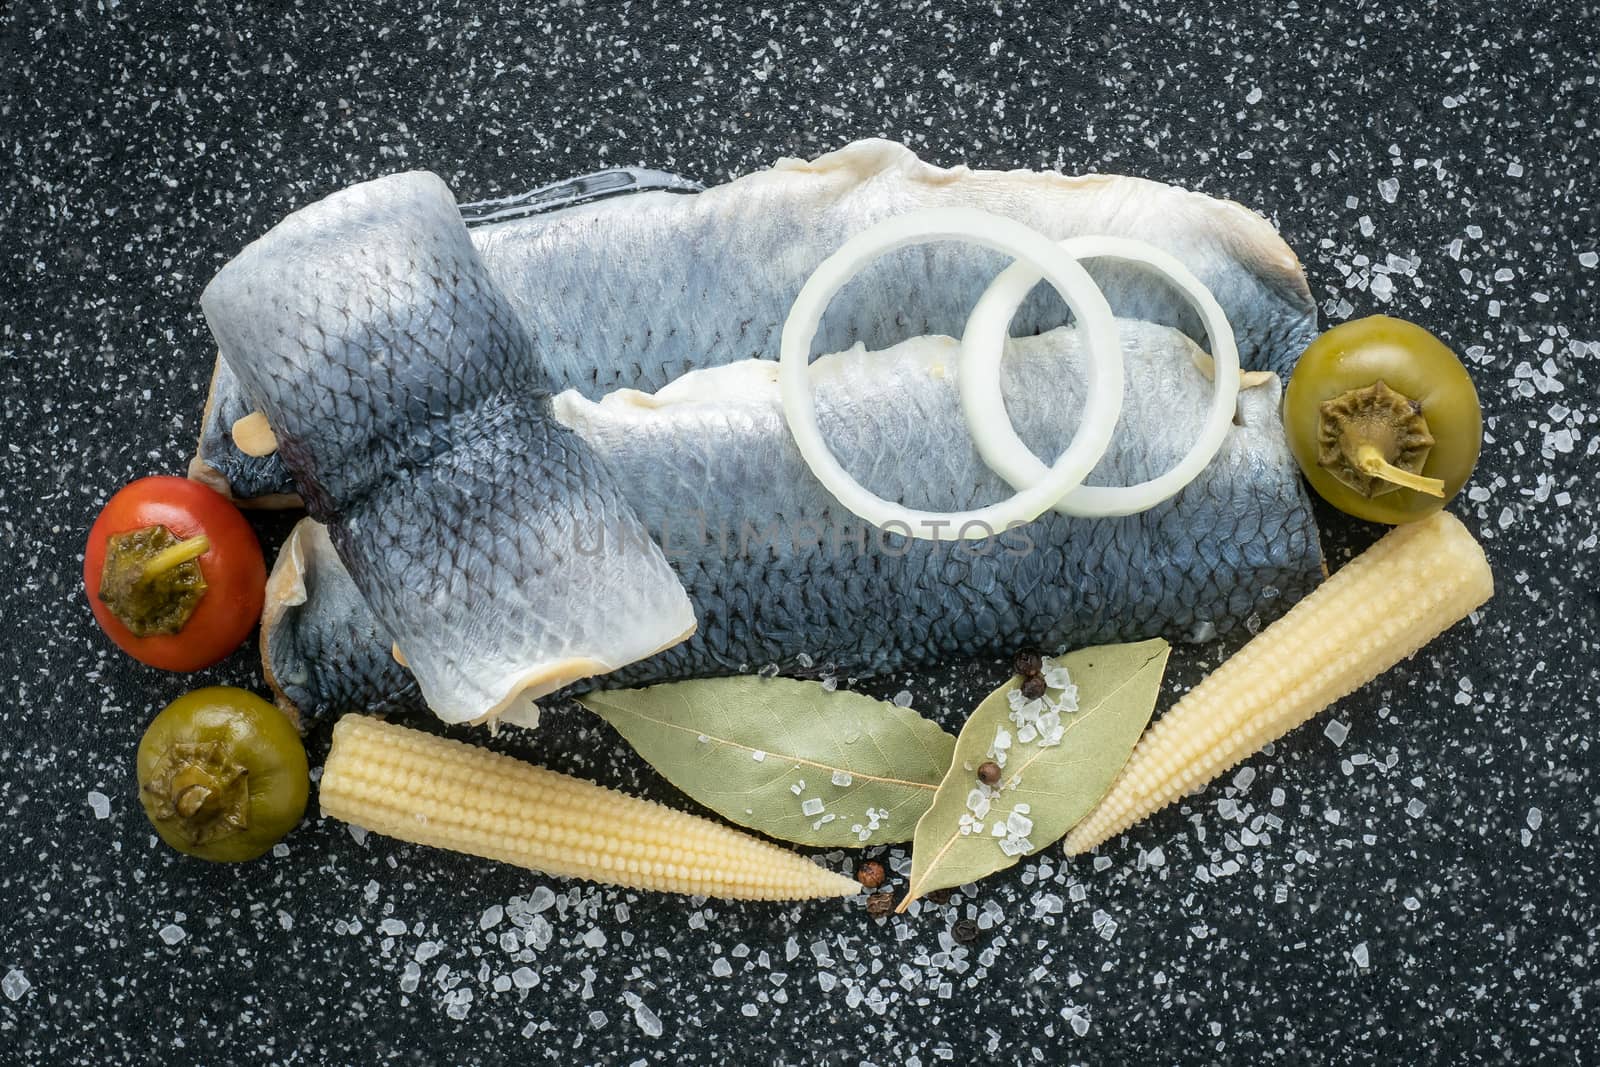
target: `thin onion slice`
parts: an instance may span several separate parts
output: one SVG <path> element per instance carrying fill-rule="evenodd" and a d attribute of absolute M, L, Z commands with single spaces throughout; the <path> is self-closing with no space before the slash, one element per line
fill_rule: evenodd
<path fill-rule="evenodd" d="M 1120 413 L 1123 391 L 1123 363 L 1114 318 L 1102 292 L 1072 255 L 1047 237 L 1018 222 L 973 209 L 947 208 L 919 211 L 887 219 L 855 235 L 819 265 L 796 298 L 783 328 L 778 376 L 785 417 L 800 452 L 818 481 L 848 510 L 880 528 L 927 540 L 981 539 L 1036 519 L 1079 485 L 1106 452 Z M 875 259 L 895 249 L 944 240 L 962 240 L 1010 255 L 1037 278 L 1048 280 L 1071 308 L 1083 333 L 1087 365 L 1085 416 L 1055 464 L 1012 497 L 980 509 L 952 513 L 915 510 L 870 493 L 842 467 L 823 438 L 817 422 L 808 367 L 811 347 L 825 309 L 839 289 Z"/>
<path fill-rule="evenodd" d="M 1090 236 L 1063 240 L 1059 246 L 1075 259 L 1110 258 L 1147 267 L 1171 281 L 1201 316 L 1209 339 L 1215 368 L 1212 399 L 1202 430 L 1181 460 L 1164 474 L 1129 487 L 1077 486 L 1055 503 L 1057 512 L 1082 517 L 1109 517 L 1143 512 L 1176 494 L 1198 476 L 1221 449 L 1231 425 L 1240 386 L 1239 356 L 1230 323 L 1212 293 L 1175 257 L 1143 241 L 1107 236 Z M 999 274 L 976 304 L 964 330 L 958 385 L 966 424 L 986 464 L 1015 488 L 1025 491 L 1039 484 L 1050 470 L 1018 437 L 1006 411 L 1001 388 L 1001 360 L 1011 317 L 1042 276 L 1032 265 L 1020 261 Z M 1086 417 L 1097 415 L 1095 399 L 1086 401 Z"/>

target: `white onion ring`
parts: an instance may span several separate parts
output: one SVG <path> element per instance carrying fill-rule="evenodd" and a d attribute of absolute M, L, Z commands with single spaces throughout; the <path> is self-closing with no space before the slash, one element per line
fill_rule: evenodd
<path fill-rule="evenodd" d="M 1230 323 L 1212 293 L 1175 257 L 1142 241 L 1103 235 L 1064 240 L 1060 246 L 1076 259 L 1108 258 L 1140 264 L 1162 274 L 1184 295 L 1204 320 L 1215 366 L 1212 400 L 1204 426 L 1187 454 L 1165 474 L 1128 487 L 1078 486 L 1056 502 L 1058 512 L 1081 517 L 1110 517 L 1142 512 L 1173 496 L 1192 481 L 1217 455 L 1231 426 L 1240 385 L 1239 357 Z M 1000 381 L 1000 366 L 1009 323 L 1017 308 L 1042 277 L 1031 265 L 1020 261 L 999 274 L 977 303 L 964 330 L 958 385 L 966 424 L 980 453 L 991 469 L 1020 491 L 1039 483 L 1050 469 L 1019 439 L 1005 408 Z M 1085 412 L 1095 411 L 1091 397 Z"/>
<path fill-rule="evenodd" d="M 805 283 L 790 310 L 783 329 L 778 374 L 782 404 L 791 434 L 812 472 L 843 506 L 874 525 L 928 540 L 979 539 L 1034 520 L 1079 485 L 1105 454 L 1120 413 L 1123 391 L 1123 364 L 1114 319 L 1104 296 L 1081 265 L 1054 241 L 1017 222 L 971 208 L 929 209 L 887 219 L 855 235 L 819 265 Z M 844 470 L 822 437 L 816 418 L 809 371 L 810 349 L 826 307 L 841 287 L 880 255 L 907 246 L 952 239 L 963 240 L 1011 255 L 1018 264 L 1051 282 L 1071 308 L 1083 332 L 1087 366 L 1085 417 L 1055 464 L 1007 500 L 972 511 L 945 513 L 914 510 L 874 495 Z"/>

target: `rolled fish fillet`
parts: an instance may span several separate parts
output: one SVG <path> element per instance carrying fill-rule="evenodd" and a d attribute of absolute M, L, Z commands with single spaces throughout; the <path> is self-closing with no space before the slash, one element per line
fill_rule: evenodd
<path fill-rule="evenodd" d="M 622 496 L 689 590 L 700 624 L 691 639 L 579 686 L 630 685 L 776 667 L 795 675 L 862 675 L 1033 646 L 1048 649 L 1154 636 L 1199 639 L 1232 629 L 1254 614 L 1269 619 L 1312 587 L 1322 576 L 1317 530 L 1277 413 L 1282 390 L 1275 379 L 1240 394 L 1238 418 L 1216 460 L 1177 497 L 1143 514 L 1113 519 L 1072 519 L 1055 513 L 984 542 L 932 543 L 883 534 L 840 508 L 812 476 L 786 429 L 771 361 L 746 361 L 688 374 L 653 394 L 623 389 L 594 402 L 571 390 L 555 397 L 553 415 L 602 459 Z M 957 510 L 979 506 L 1012 492 L 982 461 L 963 426 L 955 380 L 958 343 L 947 337 L 920 337 L 879 352 L 854 350 L 817 359 L 813 370 L 819 424 L 846 467 L 872 490 L 918 507 Z M 262 632 L 264 665 L 281 700 L 310 718 L 338 711 L 418 707 L 415 686 L 316 523 L 299 526 L 274 570 Z M 1177 329 L 1121 319 L 1127 394 L 1116 435 L 1090 484 L 1129 484 L 1154 476 L 1178 461 L 1202 423 L 1212 385 L 1195 366 L 1200 350 Z M 1009 343 L 1002 371 L 1008 408 L 1024 441 L 1046 460 L 1062 449 L 1083 408 L 1083 362 L 1076 329 L 1064 328 Z M 628 531 L 583 530 L 583 550 L 605 560 L 627 550 Z M 615 606 L 597 599 L 586 610 L 610 617 Z"/>
<path fill-rule="evenodd" d="M 855 232 L 885 218 L 928 207 L 970 206 L 1022 221 L 1055 238 L 1103 233 L 1144 239 L 1177 256 L 1214 293 L 1230 319 L 1245 368 L 1287 373 L 1316 332 L 1315 309 L 1296 257 L 1266 220 L 1240 205 L 1141 178 L 933 166 L 900 144 L 866 139 L 808 161 L 792 159 L 701 192 L 685 193 L 686 182 L 655 173 L 617 172 L 567 184 L 629 192 L 596 201 L 554 189 L 560 209 L 506 220 L 502 211 L 463 208 L 475 220 L 470 239 L 532 341 L 548 386 L 594 399 L 619 388 L 657 391 L 685 373 L 751 358 L 776 359 L 778 335 L 790 304 L 811 271 Z M 841 352 L 858 343 L 878 351 L 914 335 L 960 335 L 971 307 L 1008 260 L 999 254 L 951 243 L 891 253 L 838 294 L 817 335 L 818 352 Z M 278 505 L 293 502 L 293 489 L 277 455 L 248 455 L 237 448 L 230 432 L 254 407 L 230 369 L 222 364 L 214 378 L 192 474 L 237 498 Z M 1206 336 L 1186 301 L 1162 280 L 1126 263 L 1086 263 L 1118 315 L 1177 327 L 1199 342 Z M 1013 334 L 1032 335 L 1067 322 L 1067 308 L 1043 285 L 1013 318 Z"/>
<path fill-rule="evenodd" d="M 310 514 L 321 523 L 373 617 L 408 662 L 423 700 L 446 722 L 475 721 L 498 715 L 523 696 L 537 696 L 652 654 L 693 632 L 694 615 L 684 588 L 589 444 L 555 416 L 532 340 L 478 258 L 449 190 L 433 175 L 412 172 L 352 187 L 293 214 L 226 264 L 202 294 L 202 306 L 223 357 L 276 436 L 279 454 Z M 628 541 L 604 558 L 577 552 L 582 530 L 615 527 Z"/>

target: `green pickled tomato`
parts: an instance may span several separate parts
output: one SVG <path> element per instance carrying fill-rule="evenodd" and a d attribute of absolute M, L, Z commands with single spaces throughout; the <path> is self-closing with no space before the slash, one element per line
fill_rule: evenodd
<path fill-rule="evenodd" d="M 1302 354 L 1284 395 L 1284 422 L 1291 450 L 1315 491 L 1338 509 L 1365 520 L 1394 524 L 1418 520 L 1438 511 L 1463 488 L 1477 462 L 1482 438 L 1482 413 L 1471 377 L 1456 355 L 1435 336 L 1413 323 L 1385 316 L 1372 316 L 1338 325 L 1319 336 Z"/>
<path fill-rule="evenodd" d="M 172 702 L 155 717 L 140 742 L 136 759 L 141 805 L 163 841 L 182 853 L 217 862 L 242 862 L 261 856 L 300 822 L 306 806 L 309 780 L 307 759 L 298 731 L 282 711 L 252 693 L 232 687 L 210 687 L 194 691 Z"/>

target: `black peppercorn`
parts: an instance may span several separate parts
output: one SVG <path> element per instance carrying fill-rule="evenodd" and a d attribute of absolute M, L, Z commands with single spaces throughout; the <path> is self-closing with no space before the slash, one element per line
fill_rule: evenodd
<path fill-rule="evenodd" d="M 1034 700 L 1044 696 L 1047 690 L 1047 686 L 1042 675 L 1035 674 L 1025 678 L 1020 687 L 1023 697 L 1029 700 Z"/>
<path fill-rule="evenodd" d="M 951 899 L 953 890 L 944 887 L 943 889 L 933 890 L 925 894 L 923 899 L 927 900 L 929 903 L 942 906 L 948 904 Z"/>
<path fill-rule="evenodd" d="M 979 933 L 977 922 L 970 918 L 963 918 L 955 923 L 951 929 L 951 935 L 957 943 L 969 944 L 977 940 Z"/>
<path fill-rule="evenodd" d="M 868 889 L 875 889 L 882 885 L 886 877 L 885 867 L 878 861 L 869 860 L 861 863 L 856 872 L 856 879 L 864 887 Z"/>
<path fill-rule="evenodd" d="M 1001 767 L 995 761 L 986 761 L 978 766 L 976 774 L 979 781 L 988 786 L 994 786 L 1001 780 Z"/>
<path fill-rule="evenodd" d="M 866 908 L 867 914 L 872 917 L 881 917 L 889 915 L 895 908 L 895 895 L 889 891 L 882 891 L 871 894 L 867 899 Z"/>
<path fill-rule="evenodd" d="M 1016 654 L 1013 661 L 1014 672 L 1025 679 L 1041 673 L 1043 665 L 1042 657 L 1037 653 L 1029 651 L 1024 651 Z"/>

